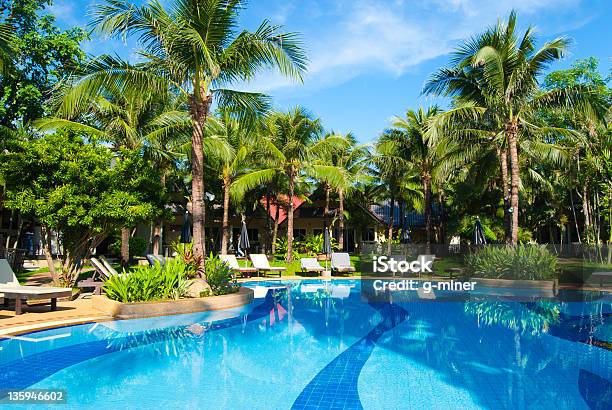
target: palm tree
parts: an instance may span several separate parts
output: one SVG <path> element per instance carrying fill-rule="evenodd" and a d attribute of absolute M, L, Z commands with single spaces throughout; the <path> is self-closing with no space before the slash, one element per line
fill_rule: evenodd
<path fill-rule="evenodd" d="M 401 197 L 402 187 L 402 183 L 406 174 L 409 164 L 397 149 L 397 145 L 395 141 L 403 137 L 402 133 L 398 130 L 388 129 L 379 138 L 375 145 L 375 152 L 372 158 L 374 166 L 373 173 L 376 179 L 382 183 L 379 186 L 380 190 L 385 192 L 383 196 L 389 199 L 389 213 L 387 239 L 387 254 L 390 255 L 392 250 L 394 219 L 394 210 L 395 202 Z"/>
<path fill-rule="evenodd" d="M 210 137 L 223 138 L 227 143 L 229 149 L 217 155 L 211 155 L 213 171 L 217 172 L 222 183 L 223 193 L 223 208 L 221 254 L 226 255 L 230 238 L 229 215 L 231 189 L 232 183 L 239 177 L 252 169 L 248 156 L 254 149 L 252 130 L 246 124 L 246 123 L 235 118 L 229 110 L 221 110 L 218 116 L 210 117 L 207 127 L 207 135 Z"/>
<path fill-rule="evenodd" d="M 437 185 L 436 177 L 440 174 L 441 168 L 445 165 L 443 155 L 440 151 L 437 141 L 431 138 L 428 132 L 432 118 L 440 112 L 439 107 L 433 106 L 425 111 L 422 107 L 417 111 L 411 110 L 407 111 L 405 118 L 394 118 L 393 127 L 402 133 L 391 134 L 397 138 L 392 139 L 399 155 L 406 159 L 418 173 L 422 182 L 424 201 L 424 210 L 427 246 L 431 244 L 431 232 L 432 228 L 431 219 L 432 185 Z"/>
<path fill-rule="evenodd" d="M 511 229 L 510 242 L 515 245 L 518 240 L 519 218 L 519 194 L 520 180 L 519 145 L 521 139 L 531 135 L 547 135 L 570 132 L 564 129 L 537 126 L 533 121 L 534 113 L 539 109 L 554 106 L 568 106 L 584 101 L 582 89 L 557 89 L 541 92 L 538 85 L 538 79 L 549 64 L 563 56 L 569 45 L 569 40 L 562 37 L 552 40 L 536 50 L 534 32 L 531 26 L 519 39 L 516 32 L 516 13 L 512 11 L 506 23 L 501 21 L 494 27 L 460 46 L 452 57 L 453 67 L 438 70 L 425 85 L 424 92 L 430 94 L 452 96 L 470 112 L 478 114 L 486 114 L 495 119 L 497 130 L 503 135 L 510 169 L 510 197 Z"/>
<path fill-rule="evenodd" d="M 140 6 L 125 0 L 108 0 L 95 7 L 92 24 L 99 31 L 115 37 L 137 36 L 144 49 L 140 53 L 144 61 L 135 68 L 107 55 L 95 61 L 81 79 L 65 109 L 72 109 L 79 105 L 82 94 L 95 93 L 104 84 L 111 83 L 143 93 L 153 89 L 161 90 L 170 86 L 188 99 L 192 128 L 192 203 L 194 254 L 197 260 L 204 260 L 204 147 L 205 127 L 213 102 L 241 113 L 265 111 L 269 105 L 267 97 L 259 93 L 241 92 L 224 88 L 239 81 L 250 80 L 262 69 L 275 68 L 282 74 L 301 81 L 307 62 L 296 33 L 280 33 L 281 27 L 271 25 L 266 20 L 253 32 L 246 30 L 238 31 L 239 15 L 244 7 L 240 0 L 173 0 L 165 7 L 156 0 L 151 0 Z"/>
<path fill-rule="evenodd" d="M 367 168 L 369 157 L 369 151 L 365 145 L 357 145 L 357 141 L 352 133 L 341 135 L 332 132 L 324 137 L 323 151 L 315 154 L 316 158 L 312 163 L 317 165 L 316 171 L 324 171 L 317 177 L 323 181 L 326 198 L 325 213 L 329 212 L 330 189 L 334 188 L 338 195 L 338 226 L 339 230 L 338 247 L 343 250 L 344 242 L 345 212 L 345 204 L 346 196 L 351 194 L 358 183 L 365 182 L 368 178 Z"/>
<path fill-rule="evenodd" d="M 109 143 L 119 157 L 123 150 L 143 150 L 144 155 L 152 160 L 151 164 L 158 169 L 165 169 L 162 173 L 162 186 L 165 186 L 166 168 L 171 166 L 176 154 L 165 149 L 169 148 L 170 141 L 181 142 L 181 136 L 188 135 L 191 125 L 188 113 L 170 102 L 169 96 L 144 96 L 126 95 L 116 88 L 108 85 L 103 93 L 92 99 L 88 107 L 81 105 L 82 110 L 76 118 L 51 117 L 37 121 L 36 125 L 41 131 L 54 130 L 69 130 L 85 134 L 98 141 Z M 121 227 L 121 260 L 125 267 L 129 262 L 129 242 L 131 227 Z M 65 92 L 70 93 L 70 87 Z"/>
<path fill-rule="evenodd" d="M 294 218 L 294 199 L 296 195 L 296 188 L 305 176 L 322 177 L 335 183 L 340 179 L 336 167 L 327 167 L 319 164 L 314 160 L 315 154 L 336 148 L 338 144 L 343 144 L 344 140 L 340 138 L 318 138 L 323 129 L 319 119 L 315 119 L 305 109 L 298 107 L 286 113 L 275 113 L 266 121 L 262 135 L 257 144 L 261 150 L 262 162 L 261 169 L 252 172 L 240 178 L 236 182 L 234 189 L 238 198 L 248 190 L 280 176 L 284 177 L 287 185 L 287 263 L 292 261 L 293 230 Z"/>

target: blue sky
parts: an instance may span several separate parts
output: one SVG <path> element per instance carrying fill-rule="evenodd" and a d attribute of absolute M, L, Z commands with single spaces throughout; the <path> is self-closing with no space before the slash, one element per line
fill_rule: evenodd
<path fill-rule="evenodd" d="M 300 104 L 322 119 L 326 128 L 341 132 L 353 131 L 361 142 L 371 141 L 387 126 L 394 115 L 400 115 L 408 109 L 440 102 L 421 95 L 421 89 L 428 76 L 439 67 L 448 64 L 449 54 L 460 40 L 478 33 L 514 8 L 518 11 L 520 25 L 523 30 L 529 25 L 535 26 L 541 42 L 563 35 L 573 38 L 574 43 L 568 56 L 550 69 L 566 68 L 577 59 L 593 56 L 600 58 L 600 68 L 607 76 L 612 65 L 612 1 L 608 0 L 251 0 L 240 19 L 245 28 L 253 29 L 265 18 L 276 24 L 284 24 L 286 31 L 300 31 L 310 59 L 309 70 L 304 84 L 296 84 L 281 77 L 276 73 L 264 73 L 251 83 L 237 87 L 267 92 L 273 96 L 276 109 L 286 109 Z M 56 0 L 51 9 L 62 27 L 86 26 L 90 7 L 101 0 Z M 132 40 L 125 45 L 121 41 L 95 37 L 83 46 L 89 54 L 116 53 L 129 59 L 137 46 Z"/>

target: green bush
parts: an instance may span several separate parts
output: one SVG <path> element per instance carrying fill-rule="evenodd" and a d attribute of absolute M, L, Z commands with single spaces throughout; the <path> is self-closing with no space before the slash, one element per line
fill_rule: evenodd
<path fill-rule="evenodd" d="M 466 256 L 465 261 L 466 269 L 468 274 L 473 277 L 511 279 L 543 280 L 552 279 L 555 274 L 557 260 L 556 256 L 551 254 L 545 246 L 533 245 L 518 245 L 516 246 L 486 246 L 474 253 Z"/>
<path fill-rule="evenodd" d="M 137 236 L 129 237 L 129 249 L 130 257 L 137 256 L 142 256 L 146 253 L 148 243 L 145 239 Z M 109 247 L 113 254 L 118 255 L 121 253 L 121 237 L 115 239 Z"/>
<path fill-rule="evenodd" d="M 115 275 L 106 280 L 103 288 L 106 294 L 110 299 L 125 303 L 172 299 L 176 300 L 187 295 L 188 287 L 188 282 L 187 275 L 188 267 L 179 259 L 169 260 L 164 266 L 157 264 L 154 266 L 138 266 L 128 273 L 125 272 L 120 275 Z"/>
<path fill-rule="evenodd" d="M 240 285 L 236 282 L 234 273 L 230 267 L 216 256 L 210 255 L 206 261 L 206 279 L 211 289 L 213 295 L 223 295 L 238 292 Z M 210 296 L 210 294 L 205 294 L 201 296 Z"/>
<path fill-rule="evenodd" d="M 308 235 L 301 241 L 295 243 L 295 249 L 301 254 L 311 256 L 315 256 L 323 253 L 324 239 L 323 233 L 318 235 Z M 337 251 L 339 248 L 338 244 L 335 238 L 330 238 L 330 242 L 332 251 Z"/>

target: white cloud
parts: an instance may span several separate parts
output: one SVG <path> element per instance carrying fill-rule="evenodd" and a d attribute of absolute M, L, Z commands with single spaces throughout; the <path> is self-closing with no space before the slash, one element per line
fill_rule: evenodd
<path fill-rule="evenodd" d="M 533 21 L 537 14 L 552 9 L 556 14 L 579 5 L 580 0 L 426 0 L 419 1 L 393 0 L 335 0 L 326 9 L 317 1 L 304 0 L 297 8 L 295 2 L 284 2 L 279 10 L 289 29 L 293 29 L 291 22 L 307 13 L 314 17 L 303 32 L 309 51 L 310 62 L 306 79 L 308 88 L 323 88 L 345 82 L 365 72 L 379 71 L 388 75 L 399 76 L 423 62 L 450 52 L 458 40 L 468 37 L 495 23 L 498 17 L 506 17 L 511 9 L 517 10 L 520 16 L 529 16 L 519 20 L 519 24 L 526 24 Z M 260 78 L 249 86 L 267 92 L 281 88 L 292 87 L 295 83 L 274 73 Z"/>

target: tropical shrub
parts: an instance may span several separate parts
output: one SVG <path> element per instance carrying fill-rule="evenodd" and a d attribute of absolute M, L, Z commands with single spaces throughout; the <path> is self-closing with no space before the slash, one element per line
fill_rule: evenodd
<path fill-rule="evenodd" d="M 323 233 L 318 235 L 308 235 L 301 241 L 294 243 L 294 247 L 300 254 L 304 254 L 310 256 L 315 256 L 323 253 L 324 239 Z M 330 238 L 330 243 L 332 251 L 337 251 L 339 248 L 337 240 L 334 238 Z"/>
<path fill-rule="evenodd" d="M 138 266 L 129 272 L 125 272 L 120 275 L 115 275 L 106 280 L 103 288 L 108 298 L 125 303 L 172 299 L 176 300 L 187 295 L 189 283 L 187 276 L 188 268 L 179 258 L 172 260 L 168 260 L 164 266 L 157 264 L 154 266 Z"/>
<path fill-rule="evenodd" d="M 557 259 L 545 246 L 531 245 L 519 245 L 515 246 L 486 246 L 474 253 L 467 255 L 465 259 L 465 263 L 468 274 L 473 277 L 491 278 L 512 279 L 544 280 L 553 278 L 555 274 Z"/>
<path fill-rule="evenodd" d="M 201 275 L 203 273 L 201 260 L 202 258 L 196 256 L 193 251 L 193 244 L 191 243 L 186 244 L 178 241 L 172 243 L 171 247 L 173 251 L 177 256 L 178 259 L 181 259 L 186 266 L 187 270 L 187 278 L 194 278 Z"/>
<path fill-rule="evenodd" d="M 213 296 L 229 294 L 238 292 L 240 285 L 236 282 L 234 273 L 231 268 L 218 257 L 211 254 L 206 261 L 206 278 L 211 290 L 210 292 L 204 292 L 203 296 L 211 296 L 211 292 Z"/>
<path fill-rule="evenodd" d="M 137 256 L 142 256 L 145 254 L 147 247 L 147 242 L 143 237 L 134 236 L 129 238 L 129 249 L 130 257 Z M 121 237 L 117 237 L 110 246 L 110 251 L 117 255 L 121 253 Z"/>

